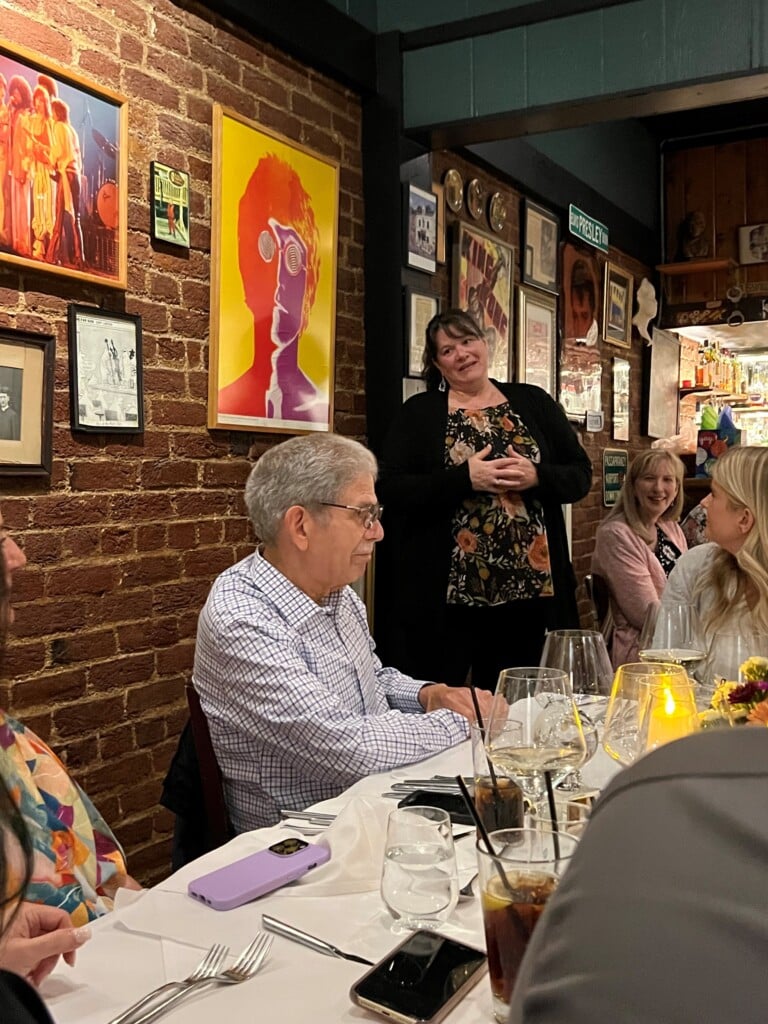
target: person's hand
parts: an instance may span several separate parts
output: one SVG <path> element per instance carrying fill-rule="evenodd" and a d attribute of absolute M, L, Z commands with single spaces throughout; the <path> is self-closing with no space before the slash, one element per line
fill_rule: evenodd
<path fill-rule="evenodd" d="M 474 491 L 483 491 L 497 494 L 513 489 L 512 478 L 512 470 L 515 470 L 514 477 L 516 481 L 519 477 L 519 471 L 514 460 L 509 458 L 493 459 L 488 458 L 492 451 L 492 446 L 488 445 L 467 460 L 469 468 L 470 480 Z"/>
<path fill-rule="evenodd" d="M 22 902 L 16 915 L 0 941 L 0 967 L 18 974 L 35 986 L 39 986 L 55 966 L 60 956 L 71 966 L 75 963 L 75 951 L 91 937 L 90 926 L 73 927 L 69 915 L 62 909 L 26 902 Z"/>
<path fill-rule="evenodd" d="M 445 684 L 436 683 L 423 687 L 420 691 L 418 697 L 425 711 L 429 712 L 440 709 L 447 709 L 455 712 L 465 717 L 470 722 L 474 722 L 476 718 L 475 710 L 469 687 L 452 687 Z M 493 700 L 493 694 L 486 690 L 476 689 L 475 692 L 483 719 L 487 721 L 490 716 Z"/>
<path fill-rule="evenodd" d="M 509 489 L 520 492 L 539 486 L 538 472 L 535 464 L 529 459 L 515 452 L 510 445 L 507 450 L 510 456 L 508 460 L 503 460 L 505 464 L 505 479 L 509 480 Z"/>

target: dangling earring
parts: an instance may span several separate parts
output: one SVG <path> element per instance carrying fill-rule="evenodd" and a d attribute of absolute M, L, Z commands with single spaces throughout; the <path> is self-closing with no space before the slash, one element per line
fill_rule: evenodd
<path fill-rule="evenodd" d="M 438 386 L 438 390 L 441 392 L 445 392 L 447 389 L 447 385 L 444 377 L 441 376 L 440 384 Z"/>

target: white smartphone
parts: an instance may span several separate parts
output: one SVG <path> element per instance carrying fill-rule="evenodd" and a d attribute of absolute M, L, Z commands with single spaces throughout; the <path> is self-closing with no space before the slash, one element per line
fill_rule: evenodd
<path fill-rule="evenodd" d="M 422 930 L 413 933 L 353 985 L 350 991 L 352 1002 L 402 1024 L 437 1024 L 466 994 L 486 971 L 488 957 L 482 951 L 436 933 Z"/>

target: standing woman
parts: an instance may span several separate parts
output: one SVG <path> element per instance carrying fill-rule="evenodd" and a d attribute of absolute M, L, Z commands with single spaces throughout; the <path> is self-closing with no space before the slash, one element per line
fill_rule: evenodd
<path fill-rule="evenodd" d="M 500 669 L 513 665 L 538 665 L 546 629 L 578 626 L 574 575 L 570 561 L 561 505 L 582 499 L 591 487 L 591 464 L 560 406 L 541 389 L 530 385 L 499 383 L 488 378 L 488 350 L 484 334 L 470 315 L 457 309 L 435 316 L 427 326 L 423 374 L 429 390 L 406 401 L 392 425 L 383 451 L 380 494 L 386 508 L 384 549 L 377 565 L 379 607 L 386 607 L 376 639 L 389 663 L 414 676 L 463 686 L 470 668 L 475 685 L 494 690 Z"/>
<path fill-rule="evenodd" d="M 684 466 L 675 453 L 647 449 L 632 461 L 616 503 L 597 530 L 591 570 L 605 577 L 609 589 L 613 626 L 611 656 L 614 667 L 637 660 L 639 634 L 649 607 L 659 604 L 669 574 L 681 554 L 687 551 L 687 542 L 678 521 L 682 510 Z"/>

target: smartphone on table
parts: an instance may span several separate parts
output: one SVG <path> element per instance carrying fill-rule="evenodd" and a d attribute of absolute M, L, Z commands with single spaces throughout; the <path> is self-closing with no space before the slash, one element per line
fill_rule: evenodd
<path fill-rule="evenodd" d="M 416 790 L 399 801 L 398 807 L 421 806 L 435 807 L 446 811 L 449 815 L 452 824 L 473 825 L 474 821 L 466 806 L 463 796 L 457 793 L 423 790 Z"/>
<path fill-rule="evenodd" d="M 326 847 L 309 843 L 300 838 L 289 837 L 267 848 L 189 882 L 188 893 L 194 898 L 217 910 L 228 910 L 239 906 L 296 880 L 313 868 L 330 860 L 330 852 Z"/>
<path fill-rule="evenodd" d="M 350 996 L 354 1003 L 403 1024 L 438 1024 L 486 972 L 488 956 L 482 951 L 436 933 L 422 930 L 414 932 L 352 986 Z"/>

